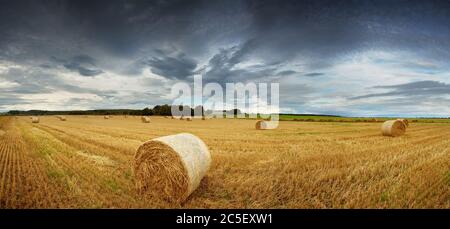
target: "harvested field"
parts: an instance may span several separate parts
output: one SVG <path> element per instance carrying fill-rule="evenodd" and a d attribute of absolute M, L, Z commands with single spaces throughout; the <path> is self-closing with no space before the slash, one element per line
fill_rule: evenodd
<path fill-rule="evenodd" d="M 33 124 L 28 117 L 0 117 L 0 208 L 450 208 L 450 123 L 411 123 L 404 135 L 394 138 L 382 136 L 380 132 L 380 123 L 315 122 L 281 121 L 278 129 L 267 131 L 255 130 L 255 120 L 217 119 L 182 122 L 178 120 L 152 116 L 152 124 L 148 125 L 133 117 L 127 118 L 120 116 L 107 120 L 102 116 L 67 116 L 67 121 L 63 122 L 51 116 L 40 116 L 40 122 Z M 182 203 L 168 203 L 154 200 L 139 194 L 135 187 L 133 168 L 134 155 L 138 147 L 147 140 L 183 132 L 192 133 L 204 141 L 208 147 L 212 158 L 210 169 L 196 190 Z"/>

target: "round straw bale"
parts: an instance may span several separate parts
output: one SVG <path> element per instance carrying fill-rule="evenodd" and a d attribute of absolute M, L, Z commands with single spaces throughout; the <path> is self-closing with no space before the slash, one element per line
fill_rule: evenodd
<path fill-rule="evenodd" d="M 278 126 L 276 122 L 266 121 L 261 120 L 257 121 L 255 126 L 257 130 L 259 130 L 274 129 L 278 127 Z"/>
<path fill-rule="evenodd" d="M 31 119 L 33 124 L 34 123 L 39 123 L 40 119 L 39 121 L 39 117 L 33 117 Z"/>
<path fill-rule="evenodd" d="M 409 121 L 406 119 L 396 119 L 404 123 L 406 127 L 409 127 Z"/>
<path fill-rule="evenodd" d="M 142 122 L 145 123 L 150 123 L 150 118 L 148 117 L 142 116 L 141 119 Z"/>
<path fill-rule="evenodd" d="M 110 117 L 106 115 L 105 114 L 104 119 L 109 119 Z"/>
<path fill-rule="evenodd" d="M 390 120 L 383 123 L 381 128 L 383 136 L 394 136 L 392 137 L 399 136 L 405 134 L 406 128 L 405 124 L 401 121 L 397 120 Z"/>
<path fill-rule="evenodd" d="M 208 148 L 202 140 L 192 134 L 184 133 L 166 136 L 150 140 L 142 144 L 138 149 L 135 155 L 134 162 L 134 170 L 136 186 L 139 193 L 144 194 L 149 194 L 155 197 L 169 202 L 178 203 L 185 201 L 190 194 L 198 187 L 202 179 L 206 175 L 211 163 L 211 157 Z"/>

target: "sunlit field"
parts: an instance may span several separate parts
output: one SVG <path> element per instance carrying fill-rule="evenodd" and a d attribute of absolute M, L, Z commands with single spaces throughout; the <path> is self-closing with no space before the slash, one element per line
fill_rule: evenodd
<path fill-rule="evenodd" d="M 220 119 L 184 121 L 151 116 L 151 123 L 142 123 L 139 117 L 115 116 L 107 120 L 100 116 L 67 116 L 67 121 L 62 121 L 52 116 L 40 116 L 40 123 L 31 123 L 30 117 L 0 117 L 0 208 L 450 208 L 450 123 L 412 123 L 404 136 L 394 138 L 381 136 L 380 123 L 308 122 L 282 121 L 276 130 L 255 130 L 255 120 Z M 134 153 L 140 144 L 149 139 L 182 132 L 191 133 L 201 138 L 208 145 L 212 158 L 211 168 L 197 190 L 183 204 L 171 204 L 152 200 L 138 194 L 135 188 L 133 170 Z"/>

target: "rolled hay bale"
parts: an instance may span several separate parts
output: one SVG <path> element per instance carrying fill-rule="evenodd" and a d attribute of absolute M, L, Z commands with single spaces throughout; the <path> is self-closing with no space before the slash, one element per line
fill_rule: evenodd
<path fill-rule="evenodd" d="M 145 123 L 150 123 L 150 118 L 148 117 L 142 116 L 141 119 L 142 122 Z"/>
<path fill-rule="evenodd" d="M 200 138 L 188 133 L 180 133 L 182 134 L 171 135 L 153 139 L 142 144 L 136 152 L 134 160 L 134 171 L 136 188 L 140 194 L 149 194 L 157 198 L 174 203 L 182 203 L 197 188 L 209 169 L 211 162 L 211 158 L 210 153 L 206 145 Z"/>
<path fill-rule="evenodd" d="M 105 114 L 104 119 L 109 119 L 110 117 L 106 115 Z"/>
<path fill-rule="evenodd" d="M 402 122 L 403 122 L 406 127 L 409 127 L 409 121 L 406 119 L 396 119 L 398 120 Z"/>
<path fill-rule="evenodd" d="M 398 120 L 390 120 L 383 123 L 381 129 L 383 137 L 384 136 L 390 136 L 394 137 L 403 135 L 404 133 L 405 135 L 406 128 L 405 124 L 402 121 Z"/>
<path fill-rule="evenodd" d="M 40 120 L 39 117 L 31 117 L 32 124 L 33 123 L 39 123 Z"/>
<path fill-rule="evenodd" d="M 279 126 L 277 124 L 276 122 L 260 120 L 256 122 L 255 128 L 258 130 L 275 129 Z"/>

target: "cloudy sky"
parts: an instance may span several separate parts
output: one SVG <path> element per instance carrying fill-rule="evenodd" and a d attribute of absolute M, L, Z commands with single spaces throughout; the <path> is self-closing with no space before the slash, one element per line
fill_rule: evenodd
<path fill-rule="evenodd" d="M 0 111 L 37 109 L 56 110 L 116 108 L 142 108 L 158 104 L 171 103 L 170 87 L 178 82 L 192 82 L 194 75 L 202 73 L 205 81 L 223 84 L 229 82 L 280 82 L 280 110 L 285 113 L 315 113 L 357 116 L 450 116 L 450 3 L 446 1 L 335 1 L 228 1 L 175 1 L 38 1 L 1 1 L 0 14 Z"/>

